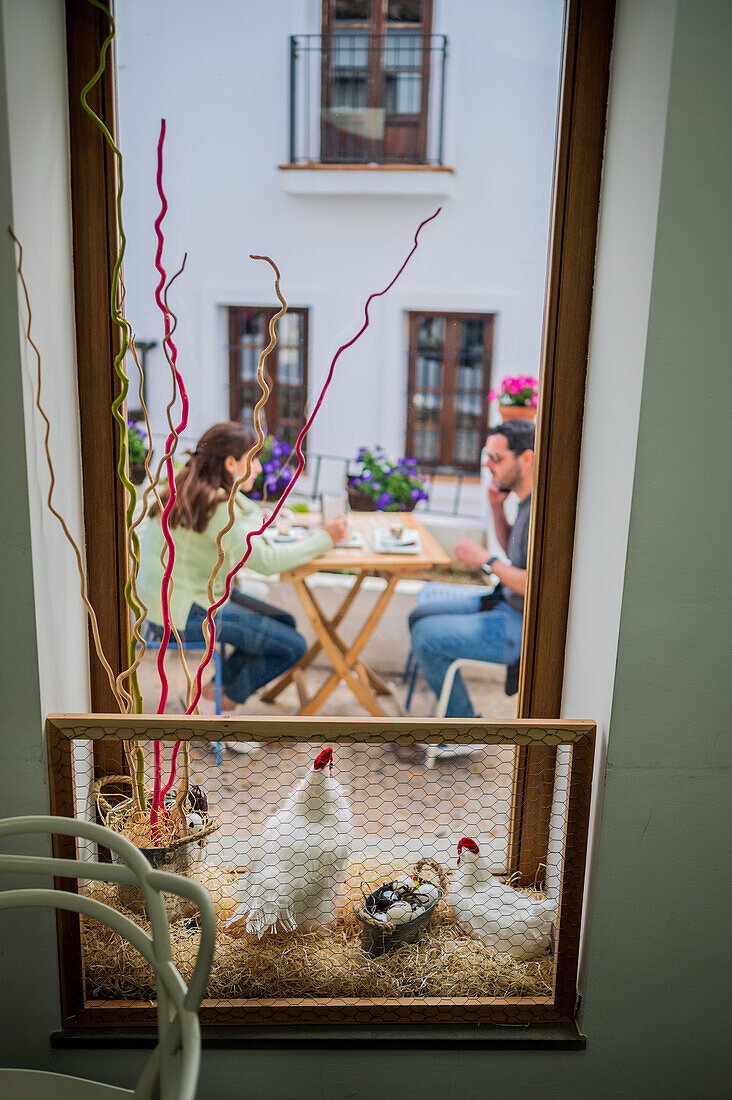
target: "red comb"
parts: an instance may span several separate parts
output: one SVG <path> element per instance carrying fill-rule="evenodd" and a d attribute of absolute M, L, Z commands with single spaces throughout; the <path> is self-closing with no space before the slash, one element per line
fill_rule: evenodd
<path fill-rule="evenodd" d="M 457 847 L 458 865 L 460 864 L 460 858 L 463 848 L 465 848 L 474 854 L 479 854 L 480 850 L 478 844 L 471 837 L 462 837 L 458 843 Z"/>
<path fill-rule="evenodd" d="M 320 752 L 315 759 L 313 766 L 314 770 L 321 770 L 329 765 L 332 772 L 333 750 L 330 746 Z"/>

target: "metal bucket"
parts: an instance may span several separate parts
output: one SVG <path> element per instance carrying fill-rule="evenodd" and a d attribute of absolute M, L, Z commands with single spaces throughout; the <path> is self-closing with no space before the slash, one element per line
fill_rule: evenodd
<path fill-rule="evenodd" d="M 418 916 L 407 922 L 393 926 L 392 930 L 382 929 L 376 925 L 362 921 L 362 933 L 361 942 L 363 950 L 372 957 L 378 957 L 403 944 L 415 943 L 430 923 L 434 909 L 444 894 L 440 886 L 421 878 L 420 885 L 428 883 L 438 890 L 439 896 L 433 904 Z M 367 913 L 375 908 L 380 896 L 384 891 L 392 889 L 394 880 L 382 885 L 365 899 L 364 908 Z"/>
<path fill-rule="evenodd" d="M 196 877 L 195 872 L 204 862 L 205 840 L 196 840 L 192 838 L 189 842 L 171 847 L 160 846 L 138 849 L 148 861 L 153 869 L 170 872 L 192 878 Z M 138 914 L 146 914 L 146 907 L 144 895 L 138 886 L 126 883 L 117 883 L 117 895 L 120 905 Z M 170 919 L 179 919 L 197 914 L 197 908 L 193 902 L 174 894 L 164 894 L 163 899 Z M 115 825 L 115 820 L 130 807 L 132 799 L 124 799 L 105 815 L 105 823 L 115 832 L 122 832 Z M 113 862 L 122 865 L 126 862 L 113 851 L 112 856 Z"/>

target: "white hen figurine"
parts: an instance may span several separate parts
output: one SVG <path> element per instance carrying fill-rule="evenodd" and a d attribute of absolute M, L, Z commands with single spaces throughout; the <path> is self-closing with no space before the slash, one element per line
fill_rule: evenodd
<path fill-rule="evenodd" d="M 341 786 L 332 774 L 333 749 L 328 747 L 317 756 L 312 767 L 291 793 L 282 807 L 267 821 L 248 870 L 241 879 L 238 888 L 239 905 L 227 924 L 231 925 L 246 915 L 246 930 L 261 938 L 265 933 L 298 929 L 311 930 L 329 923 L 334 919 L 338 894 L 345 881 L 352 830 L 351 810 Z"/>
<path fill-rule="evenodd" d="M 498 952 L 508 954 L 518 960 L 525 960 L 542 955 L 551 944 L 553 927 L 557 917 L 557 902 L 551 899 L 539 900 L 532 899 L 503 883 L 492 874 L 474 839 L 464 836 L 457 845 L 457 869 L 452 875 L 450 887 L 450 899 L 456 918 L 486 940 Z"/>

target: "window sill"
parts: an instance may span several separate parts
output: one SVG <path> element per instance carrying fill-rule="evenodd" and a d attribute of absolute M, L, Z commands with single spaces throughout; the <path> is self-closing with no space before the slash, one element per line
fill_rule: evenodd
<path fill-rule="evenodd" d="M 425 1027 L 390 1026 L 386 1027 L 239 1027 L 202 1027 L 202 1044 L 204 1049 L 223 1049 L 324 1048 L 341 1049 L 370 1047 L 377 1049 L 463 1049 L 585 1050 L 586 1040 L 574 1022 L 557 1024 L 537 1024 L 529 1026 L 508 1026 L 485 1025 L 478 1027 L 447 1026 Z M 58 1049 L 146 1049 L 154 1047 L 158 1042 L 157 1028 L 145 1029 L 67 1028 L 51 1034 L 51 1046 Z"/>
<path fill-rule="evenodd" d="M 379 165 L 313 164 L 284 164 L 278 166 L 281 173 L 281 186 L 286 193 L 304 195 L 348 195 L 427 196 L 445 198 L 453 195 L 455 184 L 455 172 L 453 168 L 424 165 Z"/>

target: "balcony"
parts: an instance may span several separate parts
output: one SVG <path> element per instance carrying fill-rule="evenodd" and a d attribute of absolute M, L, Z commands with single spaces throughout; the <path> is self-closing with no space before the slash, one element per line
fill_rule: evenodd
<path fill-rule="evenodd" d="M 328 35 L 297 35 L 290 38 L 290 109 L 289 164 L 280 167 L 315 171 L 325 168 L 356 169 L 356 176 L 378 169 L 390 169 L 389 192 L 403 191 L 397 178 L 407 172 L 412 176 L 420 170 L 428 174 L 421 185 L 409 184 L 409 193 L 436 193 L 427 176 L 452 172 L 444 164 L 444 136 L 447 39 L 445 35 L 425 35 L 411 31 L 392 31 L 382 36 L 351 29 Z M 294 172 L 285 189 L 301 190 Z M 369 185 L 358 184 L 358 189 L 372 191 L 381 188 L 373 179 Z M 335 188 L 340 192 L 350 189 L 342 180 Z M 332 189 L 333 184 L 323 183 L 316 190 Z M 440 187 L 445 194 L 445 180 Z"/>

